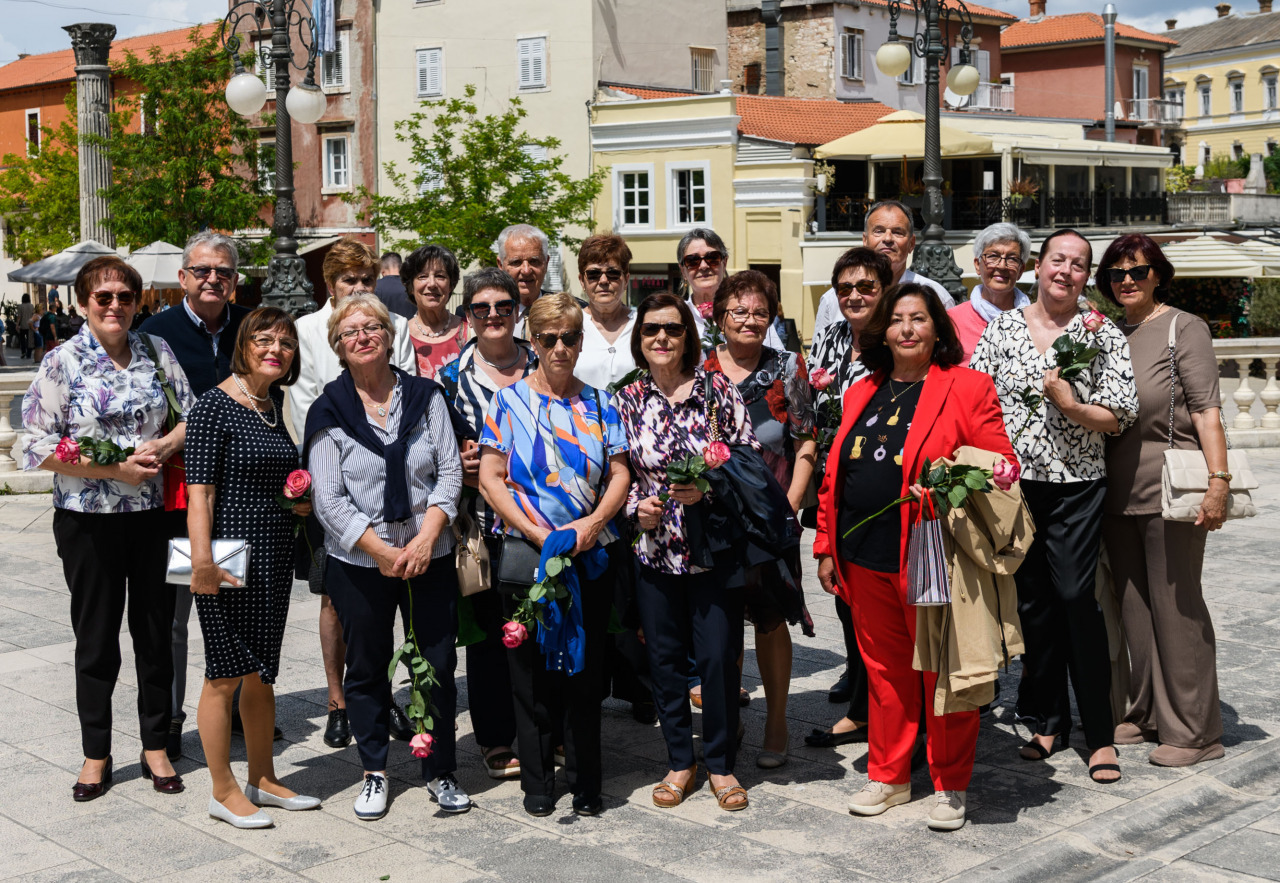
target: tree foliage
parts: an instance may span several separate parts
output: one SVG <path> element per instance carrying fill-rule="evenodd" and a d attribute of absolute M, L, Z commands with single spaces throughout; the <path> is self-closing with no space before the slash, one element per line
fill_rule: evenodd
<path fill-rule="evenodd" d="M 468 84 L 464 97 L 422 102 L 422 110 L 395 124 L 395 139 L 410 146 L 410 171 L 401 170 L 393 161 L 383 166 L 396 193 L 378 195 L 360 186 L 348 200 L 363 206 L 363 217 L 399 249 L 412 249 L 427 241 L 450 247 L 464 267 L 474 262 L 490 266 L 497 260 L 491 248 L 499 232 L 511 223 L 530 223 L 564 245 L 575 246 L 581 241 L 563 233 L 567 226 L 594 228 L 589 209 L 601 188 L 607 171 L 597 170 L 584 179 L 575 179 L 562 170 L 565 156 L 556 154 L 561 142 L 553 137 L 536 139 L 520 129 L 527 112 L 516 97 L 501 114 L 480 116 L 475 99 L 476 87 Z"/>
<path fill-rule="evenodd" d="M 0 214 L 5 216 L 5 251 L 27 265 L 73 245 L 79 238 L 80 217 L 77 131 L 70 122 L 64 121 L 56 130 L 42 125 L 40 148 L 31 155 L 7 154 L 0 161 Z M 72 89 L 67 99 L 71 119 L 75 118 L 76 93 Z"/>

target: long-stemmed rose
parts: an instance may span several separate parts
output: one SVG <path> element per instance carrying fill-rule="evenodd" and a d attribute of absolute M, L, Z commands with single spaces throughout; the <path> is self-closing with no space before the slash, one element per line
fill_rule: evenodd
<path fill-rule="evenodd" d="M 842 403 L 839 395 L 827 391 L 835 381 L 835 375 L 824 368 L 816 368 L 809 375 L 810 387 L 819 395 L 814 398 L 819 402 L 817 410 L 818 419 L 815 426 L 815 434 L 820 452 L 829 450 L 838 432 L 842 417 Z"/>
<path fill-rule="evenodd" d="M 523 597 L 517 596 L 515 610 L 510 621 L 504 623 L 502 641 L 509 650 L 518 647 L 529 637 L 529 631 L 535 623 L 545 624 L 545 611 L 548 604 L 557 603 L 567 606 L 572 603 L 568 589 L 560 577 L 573 563 L 569 555 L 560 555 L 548 558 L 544 572 L 537 574 L 538 578 Z"/>
<path fill-rule="evenodd" d="M 668 481 L 672 484 L 692 484 L 704 494 L 710 491 L 710 483 L 704 476 L 707 471 L 717 468 L 732 458 L 732 451 L 728 444 L 722 441 L 715 441 L 708 444 L 701 454 L 694 454 L 668 464 L 666 470 Z M 659 500 L 665 504 L 670 498 L 670 492 L 665 490 L 658 494 Z M 638 531 L 632 544 L 633 548 L 647 531 Z"/>
<path fill-rule="evenodd" d="M 705 321 L 701 344 L 704 350 L 709 349 L 713 350 L 725 341 L 719 327 L 714 322 L 714 301 L 707 301 L 696 307 L 700 315 Z"/>
<path fill-rule="evenodd" d="M 299 503 L 309 502 L 311 498 L 312 477 L 308 471 L 303 469 L 296 469 L 287 476 L 283 489 L 276 497 L 278 504 L 283 508 L 292 512 Z M 303 526 L 305 519 L 295 514 L 294 537 L 296 538 Z M 308 537 L 308 546 L 310 542 Z"/>
<path fill-rule="evenodd" d="M 109 465 L 125 461 L 136 451 L 132 446 L 123 448 L 108 439 L 96 439 L 86 436 L 75 439 L 63 436 L 55 449 L 55 456 L 61 461 L 71 465 L 78 464 L 83 457 L 88 457 L 91 462 L 100 465 Z"/>
<path fill-rule="evenodd" d="M 1020 472 L 1017 464 L 1002 461 L 990 469 L 970 465 L 958 464 L 949 466 L 940 462 L 934 465 L 927 457 L 923 463 L 918 483 L 933 500 L 939 515 L 944 515 L 951 509 L 962 507 L 972 493 L 990 493 L 994 486 L 1006 492 L 1018 479 Z M 914 498 L 910 493 L 892 501 L 873 514 L 861 520 L 846 531 L 842 537 L 847 537 L 860 527 L 892 509 Z"/>
<path fill-rule="evenodd" d="M 405 708 L 405 714 L 413 724 L 416 734 L 411 740 L 411 750 L 415 757 L 426 758 L 431 754 L 434 739 L 427 731 L 434 727 L 433 713 L 437 713 L 431 701 L 431 688 L 440 686 L 434 667 L 421 655 L 413 624 L 413 594 L 411 581 L 405 580 L 409 591 L 409 612 L 405 642 L 395 651 L 388 668 L 388 679 L 394 683 L 396 670 L 402 659 L 406 659 L 409 671 L 410 701 Z"/>

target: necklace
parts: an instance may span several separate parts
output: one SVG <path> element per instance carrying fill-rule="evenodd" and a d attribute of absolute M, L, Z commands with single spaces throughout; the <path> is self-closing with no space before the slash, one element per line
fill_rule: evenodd
<path fill-rule="evenodd" d="M 232 377 L 237 387 L 249 400 L 250 407 L 263 423 L 270 428 L 275 429 L 278 424 L 278 413 L 273 400 L 269 396 L 265 398 L 256 396 L 250 393 L 238 375 L 233 373 Z M 269 421 L 257 404 L 257 401 L 265 401 L 271 401 L 271 408 L 272 417 Z"/>
<path fill-rule="evenodd" d="M 1136 323 L 1121 322 L 1127 327 L 1132 328 L 1141 327 L 1161 314 L 1166 308 L 1166 304 L 1159 304 L 1148 316 Z"/>
<path fill-rule="evenodd" d="M 497 364 L 489 360 L 482 354 L 478 345 L 475 351 L 475 356 L 486 365 L 499 371 L 505 371 L 510 369 L 516 365 L 520 360 L 523 354 L 522 350 L 517 344 L 515 347 L 515 355 L 510 361 L 504 364 Z"/>
<path fill-rule="evenodd" d="M 399 384 L 398 377 L 393 384 L 390 392 L 384 401 L 380 403 L 371 400 L 365 401 L 365 393 L 361 392 L 361 398 L 366 408 L 373 408 L 379 418 L 385 418 L 388 410 L 389 404 Z"/>
<path fill-rule="evenodd" d="M 895 391 L 892 378 L 889 378 L 889 384 L 891 396 L 890 402 L 895 404 L 897 400 L 915 386 L 922 382 L 924 378 L 911 383 L 901 391 Z"/>
<path fill-rule="evenodd" d="M 898 399 L 924 380 L 924 378 L 911 383 L 904 389 L 900 391 L 895 391 L 892 378 L 888 378 L 888 383 L 890 394 L 890 401 L 886 404 L 881 399 L 881 404 L 877 407 L 875 412 L 865 423 L 866 428 L 877 424 L 881 413 L 886 405 L 894 405 Z M 886 425 L 893 426 L 899 424 L 901 407 L 899 406 L 888 420 Z M 877 456 L 878 461 L 883 456 Z"/>
<path fill-rule="evenodd" d="M 415 316 L 414 321 L 417 325 L 423 337 L 440 337 L 448 334 L 451 327 L 451 318 L 447 316 L 446 317 L 443 329 L 437 331 L 425 325 L 422 321 L 420 317 Z"/>

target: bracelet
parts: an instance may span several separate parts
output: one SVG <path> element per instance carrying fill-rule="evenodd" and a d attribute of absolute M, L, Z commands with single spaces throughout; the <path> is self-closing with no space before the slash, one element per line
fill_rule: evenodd
<path fill-rule="evenodd" d="M 1230 472 L 1222 471 L 1216 471 L 1208 473 L 1208 478 L 1211 479 L 1217 478 L 1225 481 L 1229 484 L 1233 477 Z"/>

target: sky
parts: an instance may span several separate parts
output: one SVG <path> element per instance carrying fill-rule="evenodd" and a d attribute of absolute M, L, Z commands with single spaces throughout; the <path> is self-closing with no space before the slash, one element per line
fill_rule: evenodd
<path fill-rule="evenodd" d="M 227 0 L 0 0 L 0 65 L 15 60 L 19 52 L 40 53 L 69 48 L 69 38 L 61 26 L 80 22 L 106 22 L 115 24 L 121 37 L 164 31 L 214 19 L 226 13 Z M 1213 2 L 1182 0 L 1115 0 L 1122 22 L 1156 33 L 1165 31 L 1165 19 L 1176 18 L 1180 27 L 1209 22 L 1216 16 Z M 1106 0 L 1048 0 L 1047 13 L 1051 15 L 1085 11 L 1100 12 Z M 1024 16 L 1028 14 L 1028 0 L 984 0 L 985 4 Z M 1236 11 L 1257 11 L 1257 0 L 1235 0 Z M 527 2 L 558 2 L 554 0 L 523 0 Z"/>

